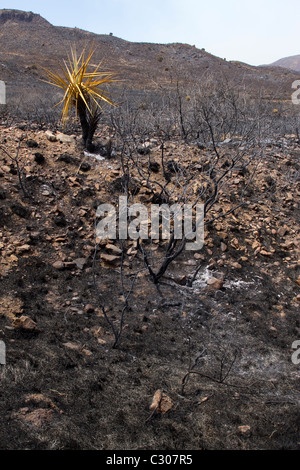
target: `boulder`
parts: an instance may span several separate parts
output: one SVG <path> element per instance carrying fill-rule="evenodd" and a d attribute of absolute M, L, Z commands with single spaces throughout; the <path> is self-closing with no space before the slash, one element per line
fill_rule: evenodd
<path fill-rule="evenodd" d="M 75 142 L 75 137 L 73 136 L 68 135 L 61 133 L 57 133 L 56 136 L 56 138 L 59 142 L 64 143 L 71 143 Z"/>
<path fill-rule="evenodd" d="M 45 133 L 46 138 L 51 142 L 57 142 L 57 138 L 53 132 L 49 130 L 48 129 Z"/>

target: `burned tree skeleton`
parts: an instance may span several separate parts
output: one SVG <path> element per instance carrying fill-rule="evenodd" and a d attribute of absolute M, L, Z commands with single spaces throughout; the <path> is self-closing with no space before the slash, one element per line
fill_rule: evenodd
<path fill-rule="evenodd" d="M 190 223 L 189 234 L 195 237 L 200 226 L 207 232 L 214 222 L 225 218 L 249 204 L 249 189 L 264 150 L 261 140 L 262 119 L 254 119 L 251 113 L 247 114 L 247 104 L 229 88 L 219 86 L 212 89 L 208 97 L 206 92 L 202 95 L 196 91 L 188 101 L 180 100 L 181 107 L 172 107 L 172 100 L 167 101 L 170 108 L 155 112 L 138 106 L 133 109 L 131 104 L 125 104 L 123 115 L 121 107 L 111 114 L 111 126 L 114 131 L 114 140 L 119 142 L 122 173 L 119 200 L 126 199 L 126 203 L 121 211 L 116 199 L 116 205 L 111 205 L 111 211 L 116 211 L 113 217 L 114 224 L 123 225 L 123 231 L 118 232 L 116 226 L 111 232 L 98 234 L 98 241 L 103 244 L 107 240 L 119 240 L 122 245 L 121 279 L 126 277 L 124 266 L 129 238 L 136 251 L 135 262 L 137 277 L 134 273 L 126 274 L 135 279 L 135 289 L 138 289 L 138 280 L 140 273 L 146 271 L 153 284 L 159 288 L 159 284 L 172 280 L 169 271 L 174 262 L 186 257 L 195 250 L 200 252 L 203 243 L 190 243 L 191 238 L 182 228 Z M 174 142 L 177 133 L 178 147 L 185 149 L 180 151 L 170 159 L 167 150 L 170 133 Z M 186 286 L 192 286 L 202 265 L 201 262 L 186 280 Z M 154 230 L 148 215 L 154 213 L 161 219 Z M 159 144 L 158 154 L 161 158 L 153 160 L 152 149 Z M 182 125 L 176 126 L 178 112 L 178 120 L 190 131 L 182 135 Z M 126 308 L 122 310 L 121 320 L 123 324 L 124 311 L 128 309 L 129 297 L 125 297 Z M 185 217 L 184 209 L 188 205 L 191 209 L 189 217 Z M 115 335 L 115 345 L 121 334 L 122 327 Z M 197 208 L 201 206 L 201 217 L 195 217 Z M 192 138 L 199 139 L 201 135 L 201 141 L 186 142 Z M 221 198 L 224 208 L 217 207 Z M 181 89 L 177 85 L 177 99 Z M 132 295 L 133 285 L 128 290 Z M 164 213 L 164 207 L 169 210 Z M 171 115 L 175 121 L 170 120 Z"/>

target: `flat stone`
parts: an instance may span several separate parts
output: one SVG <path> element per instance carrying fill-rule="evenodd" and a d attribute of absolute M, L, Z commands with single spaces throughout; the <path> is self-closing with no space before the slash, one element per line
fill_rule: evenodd
<path fill-rule="evenodd" d="M 118 247 L 112 244 L 107 244 L 105 248 L 109 251 L 113 253 L 111 254 L 118 255 L 120 256 L 122 254 L 122 250 Z"/>
<path fill-rule="evenodd" d="M 76 258 L 78 259 L 74 259 L 74 263 L 75 263 L 78 269 L 82 270 L 84 267 L 86 263 L 86 258 Z"/>
<path fill-rule="evenodd" d="M 57 261 L 55 262 L 54 262 L 52 266 L 56 269 L 59 270 L 63 270 L 65 267 L 65 263 L 61 261 Z"/>
<path fill-rule="evenodd" d="M 29 246 L 31 245 L 25 244 L 23 245 L 22 245 L 16 248 L 16 254 L 19 255 L 20 255 L 29 251 L 30 251 L 31 247 Z"/>
<path fill-rule="evenodd" d="M 260 252 L 261 255 L 266 256 L 272 256 L 272 253 L 262 249 Z"/>
<path fill-rule="evenodd" d="M 75 141 L 75 137 L 73 136 L 68 135 L 61 133 L 57 133 L 56 135 L 56 139 L 62 143 L 73 143 Z"/>
<path fill-rule="evenodd" d="M 101 260 L 106 263 L 111 264 L 116 264 L 120 262 L 120 257 L 115 255 L 113 255 L 102 253 L 101 256 Z"/>

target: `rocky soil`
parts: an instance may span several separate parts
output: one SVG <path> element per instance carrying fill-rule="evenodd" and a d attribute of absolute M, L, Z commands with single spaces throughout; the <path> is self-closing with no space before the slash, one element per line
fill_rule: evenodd
<path fill-rule="evenodd" d="M 294 135 L 269 140 L 250 186 L 256 201 L 221 219 L 216 219 L 206 230 L 204 248 L 196 252 L 184 252 L 172 265 L 158 289 L 150 280 L 134 241 L 130 241 L 122 248 L 115 240 L 95 246 L 95 218 L 98 204 L 115 200 L 121 192 L 118 184 L 122 171 L 118 147 L 110 158 L 85 155 L 80 147 L 78 135 L 64 136 L 21 123 L 10 126 L 0 125 L 0 339 L 6 344 L 6 365 L 0 365 L 0 442 L 1 449 L 111 449 L 180 450 L 225 449 L 299 449 L 300 404 L 299 395 L 300 375 L 299 365 L 292 363 L 293 342 L 299 340 L 300 272 L 299 242 L 300 146 Z M 180 141 L 165 143 L 166 158 L 181 164 L 192 155 L 196 160 L 204 150 Z M 146 143 L 151 156 L 153 174 L 159 179 L 161 151 L 156 140 Z M 124 314 L 123 331 L 117 347 L 113 348 L 114 337 L 104 312 L 116 328 L 120 323 L 120 315 Z M 232 197 L 245 178 L 242 174 L 232 178 Z M 137 200 L 146 202 L 148 195 L 146 188 L 140 183 Z M 222 196 L 215 209 L 217 215 L 231 201 Z M 102 128 L 98 138 L 109 139 L 109 129 Z M 150 248 L 158 254 L 164 246 L 158 242 Z M 17 163 L 24 174 L 21 188 Z M 187 283 L 195 271 L 199 271 L 193 283 Z"/>

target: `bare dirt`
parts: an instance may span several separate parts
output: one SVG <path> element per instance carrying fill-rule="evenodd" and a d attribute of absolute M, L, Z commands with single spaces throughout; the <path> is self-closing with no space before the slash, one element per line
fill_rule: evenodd
<path fill-rule="evenodd" d="M 118 153 L 112 158 L 99 161 L 83 155 L 76 135 L 73 143 L 50 142 L 43 131 L 25 124 L 8 127 L 3 124 L 0 128 L 0 146 L 14 156 L 19 139 L 23 138 L 20 157 L 25 166 L 25 187 L 30 197 L 25 197 L 19 185 L 16 166 L 4 152 L 0 152 L 0 338 L 6 344 L 6 365 L 0 365 L 0 443 L 1 449 L 180 450 L 216 450 L 299 449 L 299 366 L 292 362 L 293 342 L 300 339 L 299 320 L 300 290 L 299 233 L 299 145 L 294 135 L 270 143 L 251 189 L 260 196 L 260 202 L 239 210 L 222 221 L 216 221 L 207 229 L 204 248 L 195 253 L 185 251 L 171 266 L 158 288 L 150 281 L 147 270 L 142 269 L 137 277 L 125 311 L 122 335 L 116 348 L 112 348 L 114 337 L 101 307 L 100 294 L 110 320 L 117 328 L 124 305 L 124 290 L 121 285 L 120 263 L 104 265 L 100 255 L 111 253 L 104 243 L 95 251 L 95 219 L 97 204 L 114 200 L 120 193 L 109 185 L 122 175 Z M 132 276 L 142 265 L 140 255 L 129 241 L 124 256 L 125 292 L 130 291 Z M 184 154 L 200 151 L 181 142 L 169 142 L 171 158 L 179 162 Z M 199 266 L 199 273 L 191 286 L 184 282 Z M 159 162 L 160 150 L 153 143 L 150 155 Z M 153 251 L 161 250 L 163 245 L 153 245 Z M 100 136 L 105 138 L 107 130 L 101 129 Z"/>

